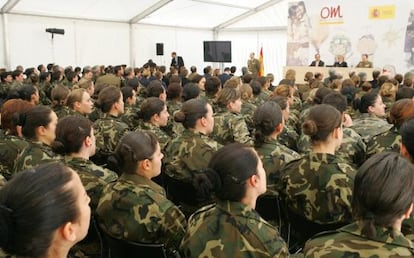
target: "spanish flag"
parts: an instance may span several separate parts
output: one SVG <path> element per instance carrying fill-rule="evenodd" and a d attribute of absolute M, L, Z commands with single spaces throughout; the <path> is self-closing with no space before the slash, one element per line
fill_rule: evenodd
<path fill-rule="evenodd" d="M 260 69 L 258 75 L 258 77 L 264 76 L 264 70 L 263 55 L 263 47 L 261 47 L 259 58 L 260 64 Z"/>

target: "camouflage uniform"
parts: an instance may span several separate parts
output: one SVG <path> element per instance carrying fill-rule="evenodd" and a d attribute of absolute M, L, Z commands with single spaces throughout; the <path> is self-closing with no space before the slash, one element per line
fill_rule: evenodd
<path fill-rule="evenodd" d="M 253 142 L 251 138 L 245 121 L 242 115 L 233 113 L 229 111 L 225 108 L 220 107 L 218 111 L 214 115 L 214 130 L 212 136 L 216 141 L 224 145 L 228 143 L 238 142 L 253 146 Z"/>
<path fill-rule="evenodd" d="M 243 101 L 241 108 L 241 113 L 244 118 L 245 121 L 247 126 L 250 133 L 253 131 L 254 127 L 253 117 L 254 113 L 257 108 L 252 102 L 248 101 Z"/>
<path fill-rule="evenodd" d="M 342 142 L 339 148 L 336 152 L 336 157 L 340 158 L 349 164 L 355 167 L 359 167 L 366 159 L 366 150 L 367 148 L 361 136 L 352 129 L 343 127 L 343 137 Z M 305 135 L 301 135 L 298 142 L 298 148 L 301 153 L 305 153 L 311 151 L 312 146 L 311 141 L 309 136 Z"/>
<path fill-rule="evenodd" d="M 273 226 L 260 217 L 260 215 L 253 209 L 239 202 L 220 201 L 215 204 L 203 207 L 190 217 L 187 231 L 181 244 L 181 249 L 186 257 L 240 257 L 238 258 L 247 257 L 288 257 L 289 255 L 286 244 L 279 234 L 278 230 Z"/>
<path fill-rule="evenodd" d="M 284 126 L 282 131 L 280 135 L 278 137 L 278 142 L 279 142 L 288 148 L 296 151 L 298 150 L 297 143 L 299 136 L 295 130 L 288 126 Z"/>
<path fill-rule="evenodd" d="M 212 156 L 218 149 L 222 147 L 221 145 L 207 136 L 200 133 L 196 133 L 186 129 L 180 136 L 174 139 L 167 145 L 165 153 L 166 157 L 164 161 L 166 165 L 166 174 L 169 176 L 178 180 L 188 180 L 192 178 L 194 172 L 207 167 Z"/>
<path fill-rule="evenodd" d="M 77 172 L 88 195 L 91 199 L 90 205 L 91 207 L 93 217 L 94 216 L 100 197 L 101 197 L 104 186 L 111 182 L 115 182 L 118 177 L 116 173 L 114 172 L 96 165 L 92 161 L 78 157 L 65 156 L 64 161 L 67 166 Z M 72 249 L 88 257 L 100 257 L 100 245 L 99 238 L 91 224 L 87 237 L 83 240 L 77 243 Z"/>
<path fill-rule="evenodd" d="M 257 97 L 259 102 L 262 103 L 266 102 L 269 98 L 271 93 L 269 90 L 265 89 L 262 88 L 261 91 Z"/>
<path fill-rule="evenodd" d="M 400 150 L 401 137 L 396 127 L 393 127 L 388 131 L 379 135 L 375 136 L 369 140 L 368 144 L 367 145 L 367 158 L 377 153 L 378 153 L 386 151 L 390 151 L 399 152 Z"/>
<path fill-rule="evenodd" d="M 29 144 L 25 139 L 12 135 L 7 135 L 2 139 L 0 141 L 0 174 L 4 176 L 8 180 L 12 177 L 12 173 L 14 170 L 15 162 L 17 158 L 21 153 Z"/>
<path fill-rule="evenodd" d="M 71 168 L 78 173 L 83 184 L 88 194 L 91 199 L 90 205 L 93 211 L 95 211 L 102 193 L 103 187 L 109 183 L 116 181 L 118 177 L 116 173 L 112 171 L 99 166 L 95 164 L 91 161 L 83 158 L 75 157 L 65 156 L 64 161 L 67 166 Z"/>
<path fill-rule="evenodd" d="M 130 130 L 132 131 L 136 129 L 139 125 L 139 120 L 137 116 L 137 112 L 140 110 L 134 105 L 132 106 L 127 106 L 126 105 L 124 114 L 121 116 L 121 120 L 126 124 L 128 125 Z"/>
<path fill-rule="evenodd" d="M 169 118 L 166 126 L 161 128 L 165 133 L 171 137 L 174 137 L 175 135 L 174 131 L 179 125 L 183 126 L 179 123 L 176 123 L 170 116 L 170 120 Z M 182 102 L 173 100 L 174 101 L 168 101 L 167 106 L 168 113 L 173 117 L 174 117 L 174 113 L 180 110 L 182 105 Z M 182 130 L 178 132 L 182 132 L 184 130 Z"/>
<path fill-rule="evenodd" d="M 60 119 L 71 114 L 71 109 L 68 108 L 70 107 L 64 106 L 57 106 L 53 107 L 53 110 L 56 114 L 58 118 L 59 119 Z"/>
<path fill-rule="evenodd" d="M 284 176 L 283 181 L 283 193 L 290 211 L 318 224 L 324 224 L 344 222 L 349 222 L 351 219 L 351 204 L 353 184 L 355 173 L 354 169 L 350 165 L 340 162 L 342 161 L 332 154 L 310 152 L 301 159 L 292 162 L 286 165 L 282 172 Z"/>
<path fill-rule="evenodd" d="M 98 119 L 93 125 L 94 131 L 96 138 L 96 160 L 103 159 L 113 153 L 114 153 L 116 147 L 118 143 L 124 134 L 128 132 L 129 128 L 128 125 L 122 122 L 119 117 L 116 117 L 109 114 L 103 114 L 102 118 Z"/>
<path fill-rule="evenodd" d="M 168 143 L 171 139 L 171 137 L 166 134 L 161 128 L 148 122 L 141 122 L 139 126 L 135 131 L 138 132 L 150 132 L 154 133 L 157 137 L 158 141 L 160 145 L 161 151 L 163 151 Z"/>
<path fill-rule="evenodd" d="M 300 159 L 301 157 L 299 154 L 292 150 L 281 144 L 275 139 L 267 138 L 264 142 L 260 147 L 255 148 L 257 152 L 263 163 L 263 166 L 266 172 L 267 178 L 267 188 L 268 194 L 277 195 L 277 185 L 281 185 L 281 169 L 288 163 L 294 160 Z"/>
<path fill-rule="evenodd" d="M 0 99 L 1 99 L 5 100 L 7 97 L 7 95 L 10 89 L 11 85 L 11 83 L 5 82 L 0 84 Z"/>
<path fill-rule="evenodd" d="M 28 145 L 22 152 L 16 160 L 14 169 L 14 173 L 19 172 L 23 170 L 28 169 L 47 162 L 55 160 L 60 160 L 61 158 L 60 156 L 54 153 L 51 147 L 41 142 L 35 141 L 28 141 Z"/>
<path fill-rule="evenodd" d="M 373 114 L 367 113 L 362 113 L 359 118 L 354 121 L 353 124 L 352 129 L 353 129 L 360 135 L 361 135 L 365 143 L 368 143 L 371 138 L 377 135 L 384 133 L 388 131 L 394 126 L 388 123 L 384 120 L 377 117 Z"/>
<path fill-rule="evenodd" d="M 186 222 L 185 218 L 181 211 L 171 202 L 165 196 L 165 192 L 163 188 L 152 181 L 139 175 L 122 174 L 117 182 L 108 184 L 103 190 L 103 194 L 99 202 L 97 210 L 99 224 L 102 229 L 115 238 L 124 239 L 131 241 L 147 243 L 165 243 L 169 250 L 173 249 L 177 250 L 180 242 L 185 232 Z"/>
<path fill-rule="evenodd" d="M 7 181 L 1 174 L 0 176 L 0 188 L 4 186 L 7 182 Z"/>
<path fill-rule="evenodd" d="M 370 258 L 383 257 L 414 257 L 414 246 L 412 242 L 404 236 L 401 232 L 383 227 L 375 226 L 376 234 L 372 239 L 362 235 L 361 230 L 357 222 L 343 227 L 335 231 L 330 231 L 322 233 L 307 242 L 304 251 L 305 257 L 313 258 L 314 257 L 364 257 Z"/>

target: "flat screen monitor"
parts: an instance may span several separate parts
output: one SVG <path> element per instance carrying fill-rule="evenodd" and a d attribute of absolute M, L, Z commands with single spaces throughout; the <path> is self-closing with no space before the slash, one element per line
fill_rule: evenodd
<path fill-rule="evenodd" d="M 204 41 L 204 61 L 207 62 L 232 62 L 231 45 L 231 41 Z"/>

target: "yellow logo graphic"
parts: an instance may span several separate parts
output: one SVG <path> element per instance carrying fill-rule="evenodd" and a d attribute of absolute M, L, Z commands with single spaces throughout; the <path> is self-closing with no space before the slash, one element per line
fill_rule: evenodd
<path fill-rule="evenodd" d="M 369 8 L 369 19 L 394 19 L 395 17 L 395 5 L 385 5 L 383 6 L 374 6 Z"/>

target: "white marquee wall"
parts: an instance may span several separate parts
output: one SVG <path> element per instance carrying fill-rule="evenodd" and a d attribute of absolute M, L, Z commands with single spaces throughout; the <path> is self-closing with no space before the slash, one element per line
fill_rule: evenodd
<path fill-rule="evenodd" d="M 18 64 L 27 67 L 33 67 L 41 63 L 46 64 L 52 62 L 65 66 L 70 65 L 81 66 L 99 64 L 123 64 L 141 66 L 150 59 L 160 65 L 170 65 L 170 52 L 175 51 L 183 57 L 187 67 L 195 65 L 200 73 L 206 65 L 211 65 L 215 68 L 234 65 L 238 67 L 237 74 L 241 74 L 241 67 L 245 66 L 250 52 L 254 51 L 258 57 L 261 45 L 263 45 L 265 73 L 274 73 L 277 81 L 282 78 L 282 71 L 286 54 L 286 31 L 243 31 L 231 32 L 221 31 L 217 36 L 216 40 L 232 40 L 232 56 L 233 62 L 229 64 L 207 63 L 203 61 L 203 40 L 214 40 L 213 31 L 206 29 L 196 29 L 169 27 L 150 25 L 92 21 L 22 15 L 7 14 L 6 19 L 9 53 L 7 69 L 14 69 Z M 3 36 L 0 40 L 0 67 L 7 67 L 3 41 Z M 45 28 L 60 28 L 65 30 L 65 35 L 56 35 L 52 41 L 51 34 L 45 32 Z M 164 56 L 156 56 L 156 43 L 164 43 Z M 3 19 L 0 19 L 0 30 L 3 35 Z M 130 48 L 131 43 L 134 47 Z"/>

